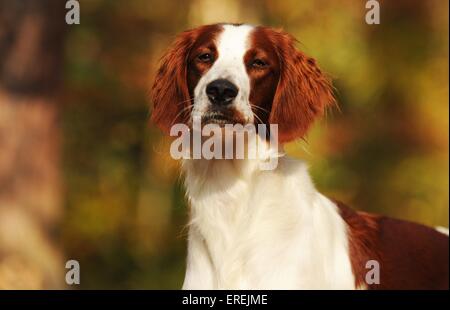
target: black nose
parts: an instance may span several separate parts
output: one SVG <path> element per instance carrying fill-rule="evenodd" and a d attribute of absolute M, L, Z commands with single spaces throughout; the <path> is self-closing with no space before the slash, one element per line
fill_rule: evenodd
<path fill-rule="evenodd" d="M 209 83 L 206 88 L 206 93 L 208 97 L 212 104 L 222 105 L 226 105 L 230 104 L 237 95 L 239 90 L 234 84 L 229 81 L 225 79 L 218 79 Z"/>

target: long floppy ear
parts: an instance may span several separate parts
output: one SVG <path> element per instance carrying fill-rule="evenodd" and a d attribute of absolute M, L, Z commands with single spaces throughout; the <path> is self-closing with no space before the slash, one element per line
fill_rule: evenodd
<path fill-rule="evenodd" d="M 280 77 L 272 106 L 269 123 L 274 124 L 278 124 L 278 140 L 282 143 L 288 142 L 304 136 L 316 117 L 320 116 L 324 112 L 325 108 L 336 103 L 333 93 L 330 79 L 321 72 L 314 59 L 308 57 L 304 54 L 296 49 L 294 45 L 296 41 L 293 37 L 283 31 L 271 30 L 270 36 L 277 51 L 280 64 Z"/>
<path fill-rule="evenodd" d="M 172 125 L 178 123 L 182 123 L 186 121 L 186 114 L 189 112 L 183 113 L 184 109 L 189 103 L 189 92 L 187 84 L 187 63 L 190 50 L 195 41 L 195 30 L 180 33 L 161 59 L 160 66 L 157 72 L 152 89 L 151 96 L 154 107 L 151 118 L 162 131 L 168 134 Z"/>

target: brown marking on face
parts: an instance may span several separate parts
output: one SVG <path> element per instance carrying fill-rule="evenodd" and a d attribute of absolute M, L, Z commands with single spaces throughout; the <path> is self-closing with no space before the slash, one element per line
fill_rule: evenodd
<path fill-rule="evenodd" d="M 186 123 L 190 115 L 191 108 L 189 107 L 192 103 L 193 97 L 193 90 L 199 78 L 208 68 L 208 64 L 201 64 L 193 59 L 202 50 L 210 49 L 213 50 L 212 42 L 214 37 L 223 28 L 220 24 L 209 25 L 186 31 L 177 36 L 177 37 L 161 59 L 161 63 L 156 75 L 152 90 L 152 99 L 154 107 L 151 118 L 167 135 L 172 125 L 178 123 Z M 190 68 L 188 71 L 188 63 L 190 63 Z"/>
<path fill-rule="evenodd" d="M 223 29 L 220 25 L 211 25 L 201 33 L 200 33 L 189 54 L 187 61 L 187 80 L 189 91 L 191 98 L 194 98 L 194 90 L 201 77 L 212 67 L 214 63 L 219 57 L 216 45 L 215 39 L 217 36 Z M 209 54 L 209 58 L 205 56 Z"/>
<path fill-rule="evenodd" d="M 245 53 L 244 61 L 250 81 L 250 87 L 251 91 L 249 100 L 252 106 L 253 113 L 255 114 L 255 123 L 259 123 L 268 124 L 271 109 L 280 76 L 280 63 L 274 46 L 267 34 L 266 28 L 258 27 L 251 33 L 250 44 L 250 49 Z"/>

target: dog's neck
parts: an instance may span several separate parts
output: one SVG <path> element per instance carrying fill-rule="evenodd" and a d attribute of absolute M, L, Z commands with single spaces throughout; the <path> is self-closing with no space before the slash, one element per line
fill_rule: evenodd
<path fill-rule="evenodd" d="M 342 276 L 339 283 L 333 282 L 342 269 L 352 275 L 346 247 L 345 225 L 337 213 L 333 203 L 316 191 L 308 173 L 306 163 L 283 156 L 278 158 L 278 166 L 273 170 L 259 170 L 259 160 L 252 159 L 234 160 L 183 160 L 183 169 L 185 176 L 185 184 L 190 205 L 190 218 L 188 264 L 184 288 L 310 288 L 315 287 L 352 288 L 354 284 L 353 276 Z M 263 270 L 274 263 L 280 274 L 266 276 Z M 327 273 L 317 272 L 317 268 L 321 270 L 332 269 Z M 284 257 L 280 257 L 278 253 L 289 253 Z M 255 279 L 250 284 L 247 279 Z"/>
<path fill-rule="evenodd" d="M 187 196 L 191 206 L 191 221 L 195 221 L 196 217 L 209 212 L 234 212 L 237 207 L 241 212 L 249 206 L 250 202 L 246 200 L 254 187 L 262 175 L 277 174 L 279 164 L 287 160 L 283 152 L 283 147 L 278 145 L 274 148 L 270 143 L 262 140 L 257 135 L 256 139 L 259 144 L 257 158 L 231 159 L 213 159 L 209 160 L 203 159 L 188 159 L 182 161 L 182 168 L 185 178 L 185 185 L 187 192 Z M 246 145 L 248 155 L 252 150 L 249 148 L 257 147 L 257 144 Z M 271 166 L 266 164 L 272 160 Z M 266 170 L 267 166 L 271 168 Z M 209 208 L 205 211 L 203 208 Z"/>

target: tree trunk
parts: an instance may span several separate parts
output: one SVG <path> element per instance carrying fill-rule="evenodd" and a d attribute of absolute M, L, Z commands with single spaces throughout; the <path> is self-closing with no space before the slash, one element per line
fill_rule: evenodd
<path fill-rule="evenodd" d="M 64 24 L 64 1 L 54 0 L 22 0 L 18 1 L 0 0 L 0 289 L 11 288 L 24 289 L 61 288 L 64 280 L 64 264 L 51 234 L 62 212 L 59 158 L 59 143 L 58 106 L 57 100 L 62 59 L 62 43 Z"/>

